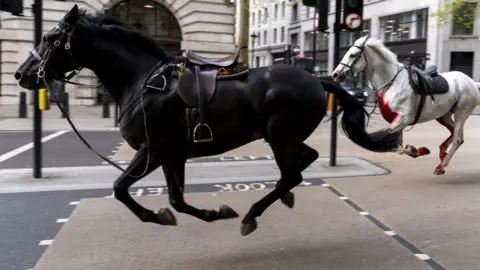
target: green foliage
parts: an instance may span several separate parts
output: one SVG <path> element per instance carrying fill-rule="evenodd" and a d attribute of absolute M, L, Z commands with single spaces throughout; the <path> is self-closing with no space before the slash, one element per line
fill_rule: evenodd
<path fill-rule="evenodd" d="M 429 14 L 433 17 L 437 17 L 438 20 L 437 25 L 440 27 L 450 23 L 456 23 L 462 25 L 466 28 L 471 28 L 473 26 L 479 5 L 478 4 L 480 0 L 471 1 L 459 0 L 453 0 L 450 2 L 445 1 L 443 8 L 436 12 Z"/>

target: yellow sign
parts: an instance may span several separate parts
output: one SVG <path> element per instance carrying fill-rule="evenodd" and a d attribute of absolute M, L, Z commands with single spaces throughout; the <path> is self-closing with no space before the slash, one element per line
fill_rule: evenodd
<path fill-rule="evenodd" d="M 39 89 L 38 91 L 39 99 L 39 103 L 38 105 L 40 110 L 48 110 L 49 108 L 48 106 L 47 91 L 46 89 Z"/>

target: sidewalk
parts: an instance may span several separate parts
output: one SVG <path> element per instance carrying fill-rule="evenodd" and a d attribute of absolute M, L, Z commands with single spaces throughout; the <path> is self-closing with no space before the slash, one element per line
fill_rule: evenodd
<path fill-rule="evenodd" d="M 110 106 L 110 118 L 102 118 L 102 113 L 103 109 L 101 105 L 91 106 L 78 105 L 69 107 L 69 114 L 73 123 L 78 130 L 119 130 L 115 126 L 114 118 L 115 110 L 113 105 Z M 18 118 L 18 105 L 0 105 L 0 130 L 33 130 L 33 107 L 29 106 L 27 114 L 27 118 Z M 66 119 L 61 117 L 62 113 L 55 104 L 51 104 L 50 110 L 46 111 L 42 111 L 42 130 L 49 131 L 68 130 L 72 130 L 72 129 Z"/>

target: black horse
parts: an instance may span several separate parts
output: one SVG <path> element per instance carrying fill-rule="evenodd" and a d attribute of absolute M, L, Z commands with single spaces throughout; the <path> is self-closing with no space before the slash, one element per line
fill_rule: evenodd
<path fill-rule="evenodd" d="M 212 141 L 201 143 L 193 142 L 191 126 L 186 125 L 191 115 L 185 111 L 192 108 L 187 101 L 197 94 L 194 67 L 204 68 L 203 62 L 223 67 L 221 60 L 197 58 L 197 64 L 188 63 L 188 57 L 176 57 L 168 53 L 153 40 L 125 23 L 103 14 L 89 14 L 75 5 L 59 23 L 56 27 L 44 36 L 42 42 L 25 61 L 14 75 L 21 87 L 31 90 L 37 90 L 42 80 L 47 86 L 51 79 L 65 80 L 65 74 L 84 67 L 92 70 L 119 106 L 121 118 L 119 122 L 121 134 L 129 145 L 138 151 L 126 170 L 114 183 L 115 198 L 125 204 L 141 221 L 176 226 L 176 220 L 169 208 L 162 208 L 156 213 L 141 206 L 129 195 L 128 188 L 144 176 L 163 165 L 171 206 L 179 212 L 189 214 L 207 222 L 238 217 L 237 213 L 229 206 L 223 205 L 217 210 L 199 209 L 186 203 L 183 196 L 185 163 L 190 158 L 220 154 L 262 138 L 269 142 L 282 176 L 270 193 L 253 205 L 242 221 L 241 232 L 245 236 L 257 228 L 256 218 L 278 199 L 292 209 L 295 196 L 289 191 L 302 182 L 302 171 L 318 158 L 318 152 L 303 143 L 317 127 L 326 114 L 327 101 L 324 89 L 336 95 L 343 108 L 342 127 L 348 137 L 357 144 L 371 151 L 382 152 L 396 150 L 398 135 L 383 130 L 368 134 L 365 129 L 366 112 L 358 102 L 335 83 L 320 81 L 301 69 L 286 65 L 279 65 L 248 70 L 232 76 L 203 77 L 207 82 L 200 82 L 200 86 L 210 89 L 210 100 L 205 103 L 205 115 L 214 137 Z M 179 59 L 190 64 L 178 80 L 177 64 Z"/>

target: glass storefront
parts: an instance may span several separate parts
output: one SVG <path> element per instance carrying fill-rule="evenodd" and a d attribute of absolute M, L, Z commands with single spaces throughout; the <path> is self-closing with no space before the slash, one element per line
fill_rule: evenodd
<path fill-rule="evenodd" d="M 110 11 L 113 15 L 127 22 L 155 39 L 168 51 L 181 56 L 180 46 L 181 40 L 181 31 L 177 21 L 170 11 L 161 5 L 151 0 L 125 0 L 113 7 Z"/>

